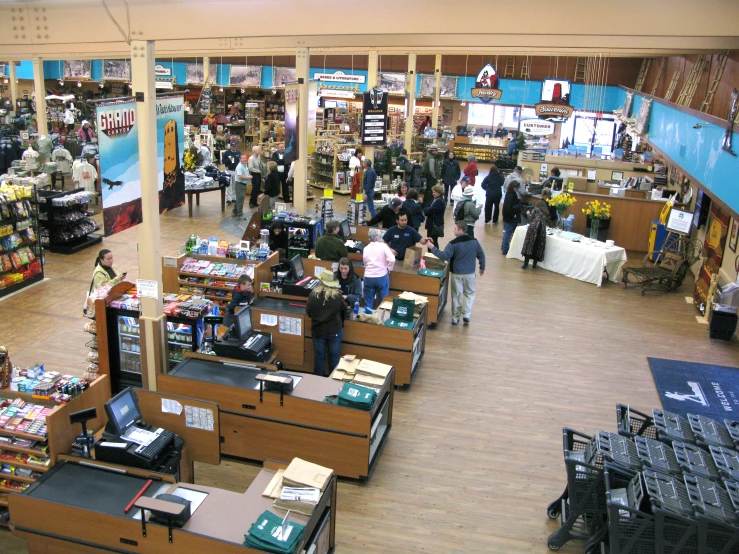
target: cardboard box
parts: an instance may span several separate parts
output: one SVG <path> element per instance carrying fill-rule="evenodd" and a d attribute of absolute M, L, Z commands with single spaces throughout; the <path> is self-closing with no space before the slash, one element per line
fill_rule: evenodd
<path fill-rule="evenodd" d="M 576 191 L 587 192 L 587 177 L 567 177 L 566 181 L 568 186 L 568 189 Z"/>

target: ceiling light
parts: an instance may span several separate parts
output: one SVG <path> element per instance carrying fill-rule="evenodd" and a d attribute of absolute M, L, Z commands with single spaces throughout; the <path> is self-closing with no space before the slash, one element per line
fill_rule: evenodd
<path fill-rule="evenodd" d="M 64 81 L 65 80 L 61 79 L 59 81 L 60 86 L 64 86 Z"/>
<path fill-rule="evenodd" d="M 83 87 L 82 86 L 82 85 L 81 81 L 78 81 L 76 86 L 79 88 Z"/>

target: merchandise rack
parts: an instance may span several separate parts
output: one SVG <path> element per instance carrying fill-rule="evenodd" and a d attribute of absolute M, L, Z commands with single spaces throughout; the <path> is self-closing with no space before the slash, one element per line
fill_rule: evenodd
<path fill-rule="evenodd" d="M 72 254 L 95 244 L 102 242 L 102 236 L 92 231 L 77 237 L 66 240 L 58 240 L 55 236 L 55 232 L 60 229 L 72 229 L 82 223 L 93 222 L 86 214 L 88 204 L 76 204 L 69 206 L 54 206 L 51 200 L 65 197 L 77 192 L 86 192 L 82 187 L 69 191 L 56 192 L 52 191 L 38 191 L 40 211 L 46 216 L 41 222 L 48 233 L 48 248 L 50 252 L 65 254 Z M 59 221 L 58 215 L 71 212 L 77 213 L 81 216 L 73 221 Z"/>
<path fill-rule="evenodd" d="M 17 233 L 19 223 L 30 221 L 30 225 L 23 228 L 32 228 L 36 238 L 34 242 L 23 241 L 7 252 L 0 252 L 2 254 L 13 252 L 22 247 L 29 247 L 33 253 L 36 259 L 32 262 L 23 265 L 20 269 L 11 269 L 5 273 L 0 265 L 0 275 L 10 272 L 24 274 L 24 280 L 0 289 L 0 297 L 6 296 L 44 279 L 43 256 L 39 223 L 37 195 L 36 188 L 32 187 L 30 198 L 25 198 L 30 206 L 30 213 L 28 217 L 20 217 L 11 205 L 10 209 L 11 217 L 0 220 L 0 226 L 13 225 L 13 231 L 10 235 Z M 34 273 L 32 269 L 37 267 L 38 271 Z M 9 205 L 15 202 L 8 202 Z"/>

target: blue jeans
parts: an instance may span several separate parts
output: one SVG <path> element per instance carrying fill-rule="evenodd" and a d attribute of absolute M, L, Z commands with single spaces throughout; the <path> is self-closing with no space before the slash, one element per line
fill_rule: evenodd
<path fill-rule="evenodd" d="M 366 190 L 363 192 L 364 196 L 364 200 L 366 204 L 372 218 L 374 218 L 376 214 L 374 203 L 374 188 L 369 194 Z"/>
<path fill-rule="evenodd" d="M 339 331 L 338 333 L 321 338 L 313 337 L 314 357 L 314 374 L 321 376 L 325 376 L 325 365 L 327 352 L 328 350 L 329 372 L 333 371 L 339 363 L 340 347 L 343 331 Z"/>
<path fill-rule="evenodd" d="M 503 239 L 501 248 L 503 254 L 507 254 L 509 249 L 510 242 L 513 235 L 517 226 L 517 223 L 510 223 L 504 222 L 504 228 Z"/>
<path fill-rule="evenodd" d="M 384 276 L 380 277 L 365 277 L 363 287 L 363 295 L 365 306 L 374 309 L 374 303 L 376 298 L 381 302 L 388 295 L 390 282 L 388 273 Z"/>

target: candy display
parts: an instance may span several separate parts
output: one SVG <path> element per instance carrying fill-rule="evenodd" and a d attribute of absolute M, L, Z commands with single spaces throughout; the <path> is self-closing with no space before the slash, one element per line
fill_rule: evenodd
<path fill-rule="evenodd" d="M 43 276 L 43 271 L 37 235 L 38 223 L 38 213 L 35 201 L 35 192 L 32 186 L 13 184 L 6 178 L 0 185 L 0 296 L 8 292 L 9 288 L 28 282 L 34 282 Z"/>

